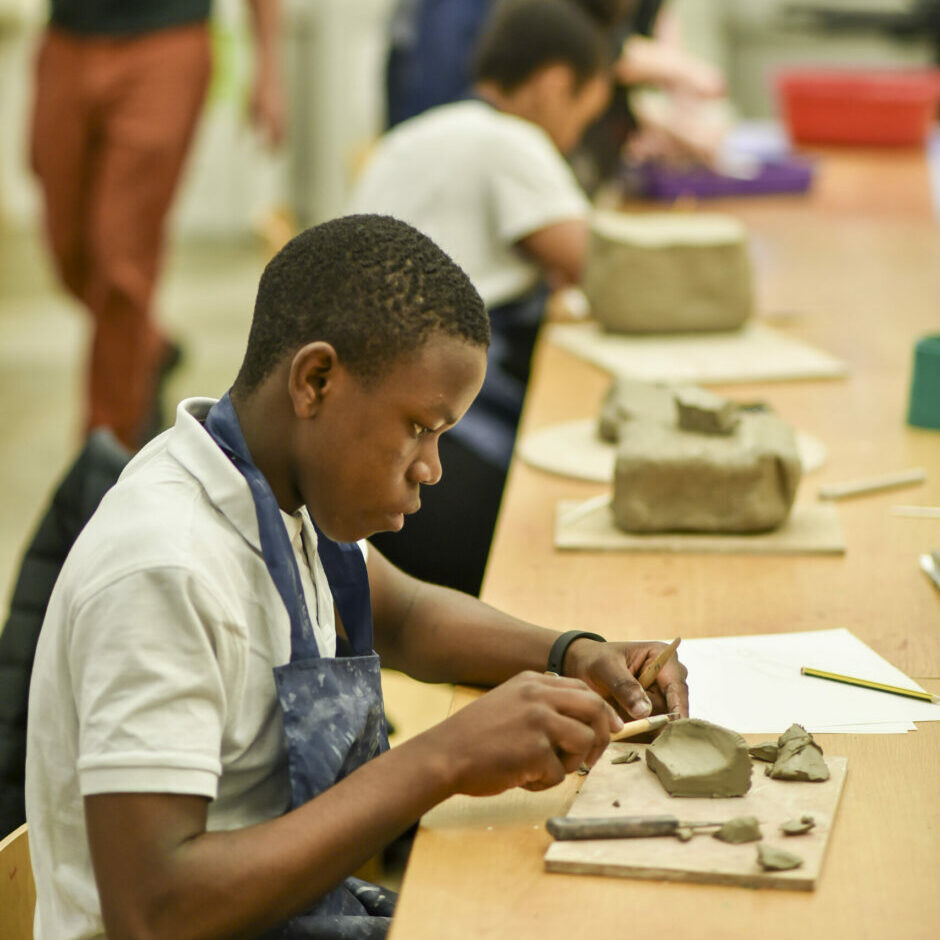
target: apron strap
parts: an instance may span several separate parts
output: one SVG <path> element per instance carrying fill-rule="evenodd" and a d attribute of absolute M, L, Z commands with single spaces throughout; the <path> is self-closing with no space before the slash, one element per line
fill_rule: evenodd
<path fill-rule="evenodd" d="M 291 626 L 291 661 L 316 658 L 320 655 L 306 605 L 300 574 L 287 531 L 280 513 L 280 508 L 268 481 L 253 462 L 228 392 L 210 410 L 205 421 L 206 430 L 245 478 L 249 486 L 255 507 L 263 556 L 269 572 L 288 612 Z"/>

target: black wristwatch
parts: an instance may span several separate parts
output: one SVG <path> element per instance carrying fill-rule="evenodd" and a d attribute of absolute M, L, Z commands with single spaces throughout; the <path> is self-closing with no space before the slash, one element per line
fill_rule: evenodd
<path fill-rule="evenodd" d="M 606 642 L 606 638 L 594 633 L 576 630 L 572 630 L 562 634 L 554 641 L 549 654 L 546 672 L 561 677 L 564 658 L 569 647 L 576 639 L 585 638 L 600 642 Z"/>

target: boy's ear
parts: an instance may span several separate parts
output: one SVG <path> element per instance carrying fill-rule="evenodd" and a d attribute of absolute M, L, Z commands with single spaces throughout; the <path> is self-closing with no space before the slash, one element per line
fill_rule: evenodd
<path fill-rule="evenodd" d="M 309 418 L 314 416 L 321 406 L 324 399 L 331 391 L 336 380 L 339 361 L 335 348 L 329 342 L 317 341 L 305 345 L 297 350 L 291 362 L 289 373 L 288 388 L 295 415 L 299 418 Z"/>

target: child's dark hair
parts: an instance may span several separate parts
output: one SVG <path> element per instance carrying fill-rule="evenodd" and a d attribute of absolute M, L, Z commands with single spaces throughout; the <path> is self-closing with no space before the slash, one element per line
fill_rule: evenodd
<path fill-rule="evenodd" d="M 481 298 L 462 269 L 432 241 L 410 225 L 390 217 L 375 215 L 350 215 L 310 228 L 289 241 L 264 269 L 259 285 L 245 356 L 232 390 L 236 396 L 250 394 L 284 358 L 311 341 L 324 340 L 334 347 L 342 364 L 364 382 L 372 383 L 381 378 L 398 359 L 419 349 L 433 333 L 444 333 L 485 349 L 489 342 L 489 320 Z"/>
<path fill-rule="evenodd" d="M 505 0 L 498 4 L 488 19 L 475 48 L 473 73 L 476 82 L 493 81 L 504 91 L 510 92 L 525 82 L 541 69 L 555 64 L 565 64 L 573 70 L 577 89 L 609 67 L 610 58 L 607 39 L 595 20 L 582 8 L 569 0 Z"/>

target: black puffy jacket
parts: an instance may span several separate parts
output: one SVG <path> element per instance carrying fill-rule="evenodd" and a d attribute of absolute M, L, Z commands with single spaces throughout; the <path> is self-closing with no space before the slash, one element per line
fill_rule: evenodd
<path fill-rule="evenodd" d="M 9 614 L 0 635 L 0 839 L 25 821 L 24 794 L 27 707 L 29 684 L 35 651 L 46 608 L 61 567 L 75 539 L 95 510 L 106 491 L 114 484 L 131 455 L 108 430 L 100 429 L 90 435 L 77 458 L 55 491 L 50 504 L 25 552 L 11 597 Z"/>

